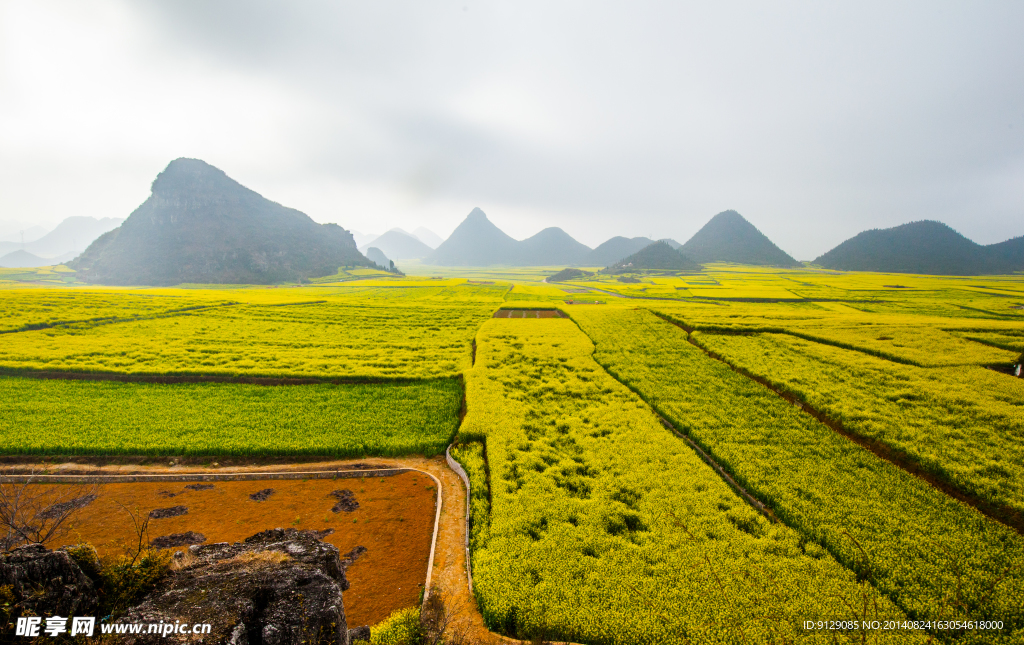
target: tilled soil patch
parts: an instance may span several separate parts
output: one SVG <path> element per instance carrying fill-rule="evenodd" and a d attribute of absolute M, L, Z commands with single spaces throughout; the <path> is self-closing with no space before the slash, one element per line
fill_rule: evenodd
<path fill-rule="evenodd" d="M 42 519 L 55 519 L 73 509 L 80 509 L 86 507 L 97 498 L 97 494 L 89 494 L 68 501 L 54 504 L 45 509 L 37 515 Z"/>
<path fill-rule="evenodd" d="M 267 488 L 258 491 L 249 495 L 249 499 L 259 502 L 265 501 L 271 497 L 276 491 L 272 488 Z"/>
<path fill-rule="evenodd" d="M 174 507 L 155 509 L 149 512 L 149 517 L 152 519 L 161 519 L 180 516 L 188 513 L 188 508 L 184 505 L 174 506 Z"/>
<path fill-rule="evenodd" d="M 177 533 L 169 535 L 157 537 L 150 542 L 152 546 L 158 548 L 166 548 L 186 546 L 196 544 L 201 544 L 206 541 L 206 537 L 199 533 L 191 531 L 184 533 Z"/>
<path fill-rule="evenodd" d="M 331 510 L 335 513 L 342 512 L 352 512 L 359 508 L 359 504 L 355 499 L 352 491 L 345 489 L 332 491 L 329 496 L 338 500 Z"/>

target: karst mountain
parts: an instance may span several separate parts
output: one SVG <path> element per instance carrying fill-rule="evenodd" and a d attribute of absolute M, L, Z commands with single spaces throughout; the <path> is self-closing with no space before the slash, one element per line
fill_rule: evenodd
<path fill-rule="evenodd" d="M 556 227 L 548 228 L 525 240 L 518 241 L 506 234 L 490 221 L 481 209 L 475 207 L 468 216 L 438 248 L 425 259 L 428 264 L 447 266 L 477 266 L 498 265 L 521 266 L 547 266 L 571 264 L 579 264 L 591 249 L 575 240 L 561 229 Z"/>
<path fill-rule="evenodd" d="M 862 232 L 817 258 L 814 263 L 828 269 L 940 275 L 976 275 L 1010 273 L 1024 269 L 1024 236 L 987 246 L 979 245 L 943 223 L 925 220 L 905 224 L 887 229 L 874 229 Z"/>
<path fill-rule="evenodd" d="M 601 272 L 613 274 L 652 270 L 661 271 L 697 271 L 701 269 L 701 265 L 685 255 L 679 250 L 675 249 L 665 241 L 658 241 L 649 245 L 619 262 L 605 268 Z"/>
<path fill-rule="evenodd" d="M 271 201 L 228 177 L 223 171 L 198 159 L 178 158 L 154 179 L 150 197 L 116 228 L 100 236 L 68 266 L 77 270 L 79 279 L 92 283 L 116 285 L 172 285 L 184 283 L 266 284 L 297 281 L 334 274 L 342 266 L 370 266 L 370 261 L 360 254 L 350 233 L 336 224 L 319 224 L 303 213 Z"/>
<path fill-rule="evenodd" d="M 720 262 L 754 265 L 786 267 L 801 266 L 799 262 L 783 251 L 735 210 L 727 210 L 716 215 L 685 243 L 678 249 L 686 256 L 699 263 Z"/>

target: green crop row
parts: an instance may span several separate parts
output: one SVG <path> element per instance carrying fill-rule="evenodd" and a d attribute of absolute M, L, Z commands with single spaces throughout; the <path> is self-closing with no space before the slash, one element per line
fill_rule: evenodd
<path fill-rule="evenodd" d="M 1024 512 L 1024 420 L 1020 407 L 1024 397 L 1024 380 L 1011 378 L 988 369 L 970 366 L 926 369 L 894 363 L 857 352 L 811 342 L 783 334 L 761 334 L 745 336 L 727 336 L 697 332 L 692 335 L 697 343 L 723 357 L 727 362 L 761 378 L 841 423 L 849 432 L 881 442 L 915 464 L 953 486 L 991 503 Z"/>
<path fill-rule="evenodd" d="M 327 455 L 339 457 L 394 456 L 415 453 L 433 455 L 443 452 L 456 430 L 462 394 L 458 380 L 450 379 L 407 384 L 302 385 L 274 387 L 217 383 L 164 385 L 160 384 L 26 379 L 0 376 L 0 454 L 255 455 Z"/>
<path fill-rule="evenodd" d="M 487 475 L 483 443 L 474 441 L 456 446 L 452 450 L 452 457 L 458 461 L 466 472 L 471 482 L 470 508 L 471 524 L 470 530 L 471 545 L 474 550 L 485 543 L 489 534 L 490 512 L 489 489 L 489 481 Z"/>
<path fill-rule="evenodd" d="M 915 619 L 991 618 L 1005 621 L 1004 635 L 1019 639 L 1024 625 L 1024 540 L 1020 535 L 854 444 L 761 385 L 741 375 L 687 342 L 685 331 L 643 310 L 585 310 L 581 308 L 570 313 L 597 345 L 595 359 L 641 395 L 706 450 L 740 482 L 808 541 L 822 545 L 840 561 L 876 586 Z M 972 633 L 964 638 L 990 642 L 1000 636 Z"/>
<path fill-rule="evenodd" d="M 596 644 L 833 642 L 833 634 L 803 631 L 801 620 L 821 618 L 897 618 L 903 614 L 873 587 L 836 562 L 824 549 L 782 524 L 773 523 L 751 508 L 684 442 L 664 428 L 646 404 L 592 361 L 593 343 L 568 319 L 491 319 L 478 332 L 476 366 L 467 372 L 467 413 L 460 433 L 485 437 L 491 496 L 489 530 L 474 533 L 473 555 L 474 591 L 489 628 L 516 636 Z M 481 467 L 470 467 L 474 490 L 486 487 Z M 877 633 L 855 634 L 875 643 Z M 905 642 L 919 640 L 908 633 Z M 474 515 L 484 511 L 475 503 Z"/>

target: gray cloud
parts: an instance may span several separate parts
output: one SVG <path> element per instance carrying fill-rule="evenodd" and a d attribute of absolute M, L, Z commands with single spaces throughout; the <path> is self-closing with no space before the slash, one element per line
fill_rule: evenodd
<path fill-rule="evenodd" d="M 40 184 L 87 182 L 93 211 L 125 209 L 124 185 L 150 177 L 174 155 L 201 156 L 269 197 L 361 231 L 424 225 L 446 235 L 474 204 L 520 238 L 554 224 L 592 245 L 614 234 L 688 237 L 717 211 L 735 207 L 795 257 L 809 259 L 863 229 L 925 218 L 943 220 L 982 244 L 1024 234 L 1024 5 L 1014 2 L 792 3 L 412 2 L 378 3 L 226 1 L 110 2 L 87 9 L 57 1 L 34 13 L 3 4 L 9 29 L 45 30 L 47 19 L 83 36 L 49 55 L 73 57 L 81 46 L 100 48 L 94 83 L 62 90 L 60 66 L 35 66 L 33 45 L 16 42 L 4 50 L 0 88 L 19 98 L 0 104 L 22 131 L 0 127 L 0 163 L 6 172 L 30 153 L 38 173 L 54 169 Z M 65 108 L 47 108 L 51 121 L 85 103 L 99 105 L 89 126 L 104 135 L 64 147 L 46 132 L 48 121 L 27 116 L 49 80 L 48 98 L 65 99 Z M 17 183 L 0 179 L 0 208 L 43 219 L 59 219 L 60 199 L 35 206 Z M 75 161 L 91 169 L 74 175 Z"/>

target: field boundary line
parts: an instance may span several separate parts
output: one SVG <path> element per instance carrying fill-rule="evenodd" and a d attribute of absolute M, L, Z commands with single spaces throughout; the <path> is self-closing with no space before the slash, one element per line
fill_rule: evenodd
<path fill-rule="evenodd" d="M 770 521 L 776 523 L 782 523 L 772 511 L 742 486 L 719 464 L 695 442 L 691 438 L 677 430 L 673 424 L 656 411 L 659 420 L 664 427 L 683 440 L 709 465 L 746 501 Z"/>
<path fill-rule="evenodd" d="M 182 383 L 219 383 L 273 386 L 298 385 L 403 385 L 444 380 L 456 380 L 459 375 L 424 378 L 406 377 L 285 377 L 264 376 L 199 374 L 178 373 L 174 374 L 162 374 L 140 373 L 130 374 L 114 372 L 81 372 L 0 367 L 0 377 L 11 377 L 53 380 L 116 381 L 120 382 L 135 383 L 177 384 Z"/>
<path fill-rule="evenodd" d="M 430 473 L 423 470 L 415 469 L 408 469 L 425 474 L 435 481 L 437 488 L 435 516 L 427 572 L 425 582 L 423 600 L 421 604 L 421 613 L 426 604 L 431 593 L 431 585 L 434 563 L 437 540 L 440 524 L 440 519 L 443 501 L 442 492 L 442 484 L 439 478 Z"/>
<path fill-rule="evenodd" d="M 769 508 L 738 483 L 715 459 L 688 436 L 678 431 L 675 427 L 658 409 L 654 404 L 649 401 L 635 388 L 621 379 L 607 366 L 599 361 L 595 351 L 591 357 L 608 375 L 630 391 L 641 400 L 653 411 L 661 425 L 677 437 L 684 440 L 698 455 L 707 464 L 746 502 L 770 521 L 776 523 L 782 523 Z M 583 329 L 575 319 L 570 319 L 591 342 L 596 350 L 597 344 Z"/>
<path fill-rule="evenodd" d="M 24 483 L 28 482 L 41 483 L 136 483 L 170 481 L 195 482 L 218 481 L 251 481 L 264 479 L 275 480 L 306 479 L 336 479 L 382 477 L 396 475 L 417 469 L 409 467 L 392 468 L 267 472 L 217 473 L 212 474 L 202 473 L 163 474 L 155 473 L 132 473 L 105 475 L 93 473 L 71 474 L 29 474 L 0 473 L 0 483 Z"/>
<path fill-rule="evenodd" d="M 171 310 L 165 312 L 145 316 L 125 317 L 110 316 L 50 323 L 30 323 L 14 329 L 0 330 L 0 334 L 17 333 L 40 330 L 85 323 L 95 323 L 97 326 L 125 322 L 133 322 L 178 316 L 192 312 L 223 307 L 235 306 L 244 304 L 238 301 L 225 303 L 209 305 L 201 305 Z"/>
<path fill-rule="evenodd" d="M 1024 514 L 1008 506 L 992 503 L 959 488 L 905 456 L 898 450 L 875 439 L 858 434 L 846 428 L 843 424 L 794 395 L 776 386 L 766 379 L 751 373 L 703 346 L 692 337 L 692 332 L 680 323 L 652 311 L 661 319 L 685 331 L 687 341 L 710 358 L 725 365 L 735 372 L 759 384 L 824 425 L 834 432 L 885 461 L 936 489 L 940 492 L 972 508 L 983 515 L 1006 526 L 1019 534 L 1024 534 Z"/>

